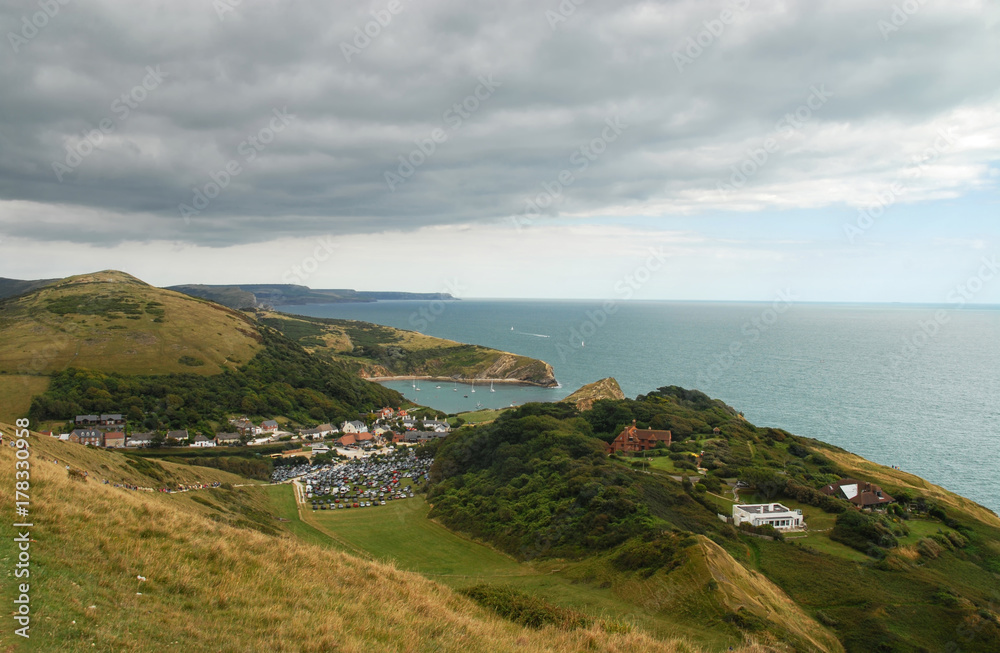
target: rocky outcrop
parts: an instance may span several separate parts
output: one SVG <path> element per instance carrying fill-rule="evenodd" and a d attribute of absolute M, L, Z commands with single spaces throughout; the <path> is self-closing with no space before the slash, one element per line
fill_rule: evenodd
<path fill-rule="evenodd" d="M 595 401 L 602 399 L 624 399 L 625 395 L 616 379 L 612 377 L 607 377 L 596 382 L 585 385 L 561 401 L 575 404 L 579 410 L 584 411 L 591 409 Z"/>

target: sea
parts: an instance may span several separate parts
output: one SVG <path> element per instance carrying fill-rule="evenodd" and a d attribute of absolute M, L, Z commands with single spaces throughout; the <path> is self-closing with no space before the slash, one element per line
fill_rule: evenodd
<path fill-rule="evenodd" d="M 776 427 L 834 444 L 871 460 L 912 472 L 1000 513 L 1000 307 L 847 304 L 693 302 L 490 300 L 464 299 L 459 301 L 395 301 L 279 307 L 283 311 L 312 316 L 362 320 L 543 359 L 552 365 L 560 386 L 555 388 L 420 381 L 384 382 L 415 402 L 449 413 L 560 399 L 585 384 L 611 375 L 630 398 L 670 384 L 700 390 L 738 409 L 755 425 Z"/>

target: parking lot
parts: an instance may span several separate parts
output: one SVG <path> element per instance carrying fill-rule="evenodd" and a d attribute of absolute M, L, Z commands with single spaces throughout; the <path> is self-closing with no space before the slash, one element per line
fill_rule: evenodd
<path fill-rule="evenodd" d="M 283 482 L 291 480 L 299 487 L 297 494 L 299 501 L 309 504 L 313 510 L 338 510 L 372 508 L 387 505 L 387 502 L 413 498 L 414 485 L 426 481 L 433 458 L 418 458 L 407 449 L 381 460 L 368 459 L 322 465 L 303 465 L 275 468 L 271 482 Z"/>

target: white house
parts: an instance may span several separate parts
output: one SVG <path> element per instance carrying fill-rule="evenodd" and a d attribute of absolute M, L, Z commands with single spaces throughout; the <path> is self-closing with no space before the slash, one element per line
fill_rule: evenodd
<path fill-rule="evenodd" d="M 445 422 L 434 420 L 423 420 L 422 425 L 425 429 L 433 431 L 437 433 L 446 433 L 450 431 L 450 426 Z"/>
<path fill-rule="evenodd" d="M 340 428 L 341 432 L 345 434 L 353 434 L 367 432 L 367 427 L 364 422 L 358 421 L 345 421 Z"/>
<path fill-rule="evenodd" d="M 754 526 L 771 525 L 777 530 L 795 530 L 804 528 L 805 524 L 801 510 L 792 510 L 778 503 L 769 504 L 733 505 L 733 523 L 737 526 L 743 523 L 749 523 Z"/>
<path fill-rule="evenodd" d="M 193 441 L 189 446 L 192 447 L 212 447 L 216 446 L 216 442 L 212 439 L 207 438 L 203 435 L 196 435 Z"/>

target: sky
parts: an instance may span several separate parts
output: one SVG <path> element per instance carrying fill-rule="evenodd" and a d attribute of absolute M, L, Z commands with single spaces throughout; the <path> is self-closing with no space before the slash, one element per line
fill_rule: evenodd
<path fill-rule="evenodd" d="M 804 301 L 946 302 L 959 289 L 970 303 L 1000 303 L 1000 193 L 1000 4 L 973 0 L 708 1 L 650 2 L 583 0 L 297 2 L 68 0 L 57 2 L 4 2 L 0 12 L 0 277 L 47 278 L 118 268 L 159 286 L 187 283 L 297 283 L 317 288 L 446 292 L 462 297 L 768 300 L 786 292 Z"/>

